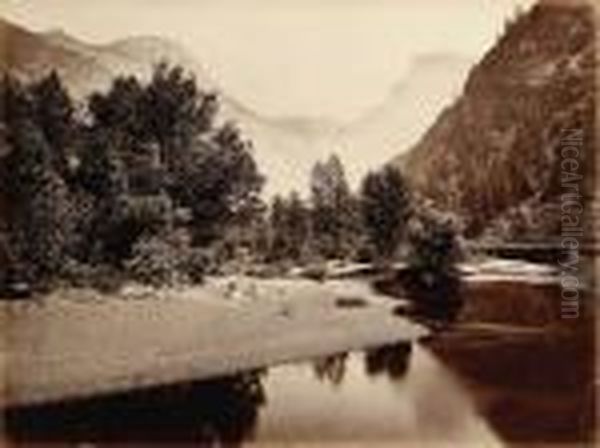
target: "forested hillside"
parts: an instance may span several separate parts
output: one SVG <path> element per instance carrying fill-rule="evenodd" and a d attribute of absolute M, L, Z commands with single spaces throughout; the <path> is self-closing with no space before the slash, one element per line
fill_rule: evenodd
<path fill-rule="evenodd" d="M 437 205 L 460 216 L 468 235 L 479 235 L 483 232 L 504 239 L 544 239 L 558 234 L 560 225 L 560 139 L 563 128 L 583 129 L 587 158 L 593 154 L 594 91 L 594 75 L 595 53 L 592 9 L 584 6 L 564 6 L 542 2 L 506 25 L 505 33 L 470 74 L 463 93 L 457 101 L 443 112 L 421 141 L 408 154 L 397 159 L 411 182 L 421 194 L 434 200 Z"/>

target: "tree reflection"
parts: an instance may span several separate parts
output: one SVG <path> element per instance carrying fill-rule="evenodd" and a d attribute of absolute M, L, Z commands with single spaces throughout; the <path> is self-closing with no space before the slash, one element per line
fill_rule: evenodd
<path fill-rule="evenodd" d="M 413 318 L 436 328 L 456 320 L 462 308 L 464 302 L 460 277 L 451 273 L 430 275 L 406 269 L 376 280 L 372 286 L 379 292 L 399 298 L 408 299 L 410 303 L 410 307 L 400 306 L 394 309 L 394 314 Z"/>
<path fill-rule="evenodd" d="M 373 376 L 377 375 L 386 374 L 392 379 L 399 379 L 405 376 L 408 371 L 410 362 L 410 358 L 412 351 L 412 345 L 408 342 L 400 342 L 395 344 L 386 345 L 373 349 L 367 351 L 365 357 L 365 370 L 369 376 Z"/>
<path fill-rule="evenodd" d="M 448 323 L 455 321 L 463 305 L 463 299 L 461 293 L 460 280 L 458 276 L 450 275 L 438 275 L 429 283 L 425 283 L 411 279 L 405 283 L 410 298 L 413 300 L 414 306 L 415 317 L 419 318 L 435 320 L 439 322 Z"/>
<path fill-rule="evenodd" d="M 348 357 L 348 353 L 342 353 L 321 358 L 315 361 L 313 365 L 315 374 L 318 379 L 322 381 L 327 381 L 336 386 L 340 385 L 343 381 L 346 373 L 346 362 Z"/>
<path fill-rule="evenodd" d="M 88 399 L 10 410 L 6 411 L 4 416 L 6 436 L 14 441 L 74 442 L 154 442 L 158 441 L 181 442 L 197 442 L 204 446 L 221 446 L 236 447 L 246 440 L 251 440 L 256 426 L 260 408 L 266 401 L 260 373 L 255 372 L 194 383 L 189 383 L 115 395 L 108 397 Z"/>

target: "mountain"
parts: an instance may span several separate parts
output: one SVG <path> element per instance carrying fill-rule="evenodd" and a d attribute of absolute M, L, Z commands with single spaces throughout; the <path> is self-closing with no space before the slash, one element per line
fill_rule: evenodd
<path fill-rule="evenodd" d="M 336 137 L 337 145 L 353 178 L 357 180 L 363 177 L 368 169 L 379 166 L 382 160 L 389 160 L 402 148 L 408 149 L 415 144 L 436 118 L 442 109 L 453 101 L 459 94 L 471 64 L 469 59 L 455 54 L 426 54 L 415 57 L 411 62 L 408 71 L 403 77 L 391 90 L 381 103 L 344 126 Z"/>
<path fill-rule="evenodd" d="M 462 85 L 469 67 L 469 60 L 449 53 L 417 56 L 411 63 L 408 71 L 375 108 L 366 111 L 354 120 L 346 123 L 340 123 L 326 119 L 297 117 L 265 117 L 246 110 L 244 114 L 236 115 L 241 126 L 256 143 L 258 160 L 268 173 L 274 173 L 267 188 L 267 192 L 286 192 L 293 188 L 305 194 L 309 187 L 308 176 L 315 162 L 326 159 L 333 151 L 342 159 L 351 186 L 357 187 L 360 181 L 369 170 L 376 168 L 394 155 L 399 147 L 410 148 L 435 119 L 440 110 L 458 95 L 458 87 Z"/>
<path fill-rule="evenodd" d="M 507 239 L 549 238 L 560 233 L 561 155 L 561 137 L 566 129 L 582 129 L 585 137 L 583 156 L 592 158 L 593 152 L 595 39 L 593 10 L 587 5 L 568 6 L 558 1 L 543 1 L 512 22 L 507 23 L 505 33 L 485 56 L 470 72 L 462 94 L 454 103 L 445 109 L 424 136 L 408 153 L 396 157 L 392 162 L 402 168 L 415 189 L 422 195 L 433 200 L 440 208 L 453 212 L 462 217 L 467 235 L 487 235 Z"/>
<path fill-rule="evenodd" d="M 333 137 L 337 133 L 338 124 L 320 122 L 320 120 L 307 118 L 275 118 L 261 116 L 255 113 L 247 113 L 242 109 L 230 111 L 225 110 L 225 114 L 233 118 L 240 128 L 245 136 L 251 140 L 255 149 L 254 154 L 260 168 L 267 178 L 267 183 L 265 187 L 265 196 L 269 197 L 275 194 L 286 194 L 293 190 L 305 195 L 308 191 L 310 172 L 315 162 L 325 157 L 333 151 L 337 150 Z"/>
<path fill-rule="evenodd" d="M 110 76 L 107 68 L 97 63 L 95 59 L 86 54 L 67 47 L 54 44 L 44 37 L 28 31 L 22 28 L 0 19 L 0 72 L 9 72 L 25 80 L 35 79 L 53 68 L 57 68 L 61 74 L 67 78 L 75 91 L 82 88 L 80 80 L 85 79 L 92 83 L 101 78 Z"/>
<path fill-rule="evenodd" d="M 122 74 L 135 74 L 145 79 L 149 76 L 154 65 L 163 60 L 182 65 L 195 74 L 201 84 L 213 86 L 203 67 L 198 64 L 195 59 L 182 48 L 176 44 L 164 39 L 142 36 L 118 41 L 105 45 L 87 44 L 71 36 L 62 30 L 52 30 L 46 33 L 34 33 L 4 20 L 0 20 L 0 71 L 8 72 L 25 80 L 37 79 L 53 69 L 57 70 L 75 97 L 80 99 L 95 90 L 107 88 L 116 76 Z"/>
<path fill-rule="evenodd" d="M 76 99 L 82 99 L 94 91 L 108 88 L 112 80 L 118 75 L 133 74 L 144 79 L 150 76 L 153 66 L 162 60 L 181 65 L 194 74 L 201 88 L 219 92 L 221 100 L 221 120 L 234 120 L 248 139 L 252 141 L 259 164 L 268 179 L 268 194 L 289 190 L 307 184 L 308 158 L 313 161 L 318 158 L 314 151 L 318 142 L 331 133 L 332 124 L 324 121 L 297 117 L 264 117 L 228 95 L 207 73 L 205 69 L 184 48 L 169 40 L 150 36 L 134 37 L 120 40 L 104 45 L 92 45 L 75 38 L 62 30 L 53 30 L 43 33 L 34 33 L 0 18 L 0 72 L 8 72 L 25 81 L 37 80 L 55 68 Z"/>
<path fill-rule="evenodd" d="M 185 48 L 170 40 L 151 36 L 130 37 L 103 45 L 95 45 L 82 41 L 59 29 L 37 33 L 0 19 L 0 71 L 9 72 L 25 80 L 37 79 L 53 69 L 58 71 L 75 98 L 82 99 L 94 90 L 105 89 L 117 75 L 134 74 L 143 78 L 150 76 L 152 67 L 162 60 L 181 65 L 194 73 L 202 89 L 219 92 L 221 100 L 221 119 L 236 121 L 244 136 L 253 142 L 255 156 L 268 181 L 265 190 L 265 196 L 297 190 L 304 194 L 308 192 L 310 170 L 317 160 L 327 158 L 333 152 L 338 153 L 345 164 L 351 184 L 356 186 L 364 174 L 390 158 L 399 147 L 410 147 L 434 120 L 440 109 L 457 95 L 456 87 L 462 84 L 469 63 L 465 60 L 452 54 L 425 55 L 414 59 L 408 71 L 380 104 L 349 123 L 339 123 L 317 117 L 271 117 L 257 112 L 230 95 Z"/>

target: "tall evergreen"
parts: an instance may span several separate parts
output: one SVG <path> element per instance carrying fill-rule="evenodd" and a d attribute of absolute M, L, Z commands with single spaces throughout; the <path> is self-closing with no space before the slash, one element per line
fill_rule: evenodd
<path fill-rule="evenodd" d="M 326 258 L 346 258 L 352 255 L 359 230 L 357 224 L 359 220 L 357 214 L 357 203 L 349 188 L 342 163 L 338 156 L 334 154 L 325 163 L 319 162 L 314 166 L 311 177 L 313 240 L 316 252 Z"/>
<path fill-rule="evenodd" d="M 272 203 L 270 224 L 271 230 L 271 235 L 270 256 L 271 260 L 286 260 L 302 262 L 308 254 L 309 246 L 309 240 L 311 236 L 310 219 L 310 212 L 301 199 L 297 192 L 293 191 L 286 199 L 276 195 Z"/>
<path fill-rule="evenodd" d="M 74 107 L 72 100 L 56 71 L 52 72 L 30 87 L 33 115 L 32 117 L 36 122 L 50 148 L 53 167 L 62 177 L 67 177 L 69 173 L 68 160 L 70 147 L 73 141 L 73 133 L 75 132 Z"/>
<path fill-rule="evenodd" d="M 362 182 L 361 200 L 363 219 L 366 230 L 378 256 L 387 259 L 393 256 L 405 234 L 407 221 L 410 215 L 410 196 L 408 188 L 401 172 L 390 166 L 386 166 L 379 171 L 369 173 Z"/>
<path fill-rule="evenodd" d="M 5 161 L 5 172 L 11 176 L 11 181 L 7 183 L 7 193 L 13 206 L 9 229 L 17 257 L 29 277 L 44 280 L 56 274 L 59 270 L 63 261 L 68 234 L 70 201 L 68 189 L 60 175 L 55 169 L 52 148 L 48 143 L 42 130 L 30 114 L 33 109 L 29 95 L 16 83 L 10 83 L 4 87 L 7 111 L 8 138 L 11 150 Z M 21 115 L 26 109 L 30 112 Z"/>

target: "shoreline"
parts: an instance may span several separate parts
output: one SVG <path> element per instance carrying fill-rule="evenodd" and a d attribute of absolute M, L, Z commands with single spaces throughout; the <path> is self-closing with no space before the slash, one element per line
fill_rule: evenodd
<path fill-rule="evenodd" d="M 290 362 L 406 340 L 415 340 L 430 334 L 426 328 L 405 318 L 392 315 L 395 308 L 408 305 L 406 301 L 374 292 L 365 279 L 329 279 L 322 282 L 299 278 L 256 279 L 252 276 L 209 277 L 203 286 L 157 290 L 129 284 L 117 295 L 105 296 L 91 290 L 62 290 L 34 301 L 0 302 L 0 316 L 5 323 L 0 354 L 0 368 L 4 373 L 4 392 L 0 398 L 0 407 L 28 405 L 71 398 L 80 398 L 173 383 L 205 379 Z M 533 287 L 550 274 L 545 269 L 529 270 L 515 277 L 513 268 L 502 280 L 521 283 L 525 278 Z M 474 301 L 473 313 L 493 316 L 499 313 L 509 319 L 511 315 L 495 306 L 496 300 L 489 307 Z M 495 285 L 494 277 L 480 270 L 469 275 L 467 281 L 473 285 Z M 527 321 L 516 323 L 528 325 Z"/>
<path fill-rule="evenodd" d="M 229 299 L 215 293 L 223 287 L 220 281 L 211 282 L 202 288 L 193 288 L 167 300 L 117 300 L 86 302 L 53 297 L 45 298 L 53 304 L 17 304 L 20 310 L 3 307 L 4 315 L 8 317 L 4 341 L 2 369 L 5 375 L 5 391 L 2 407 L 28 405 L 70 398 L 78 398 L 183 381 L 198 380 L 288 362 L 404 340 L 413 340 L 427 334 L 423 327 L 392 315 L 391 310 L 398 302 L 368 291 L 368 286 L 355 281 L 317 283 L 306 280 L 264 280 L 250 282 L 259 288 L 255 298 Z M 360 294 L 366 303 L 359 308 L 340 308 L 334 299 L 341 297 L 356 297 Z"/>

